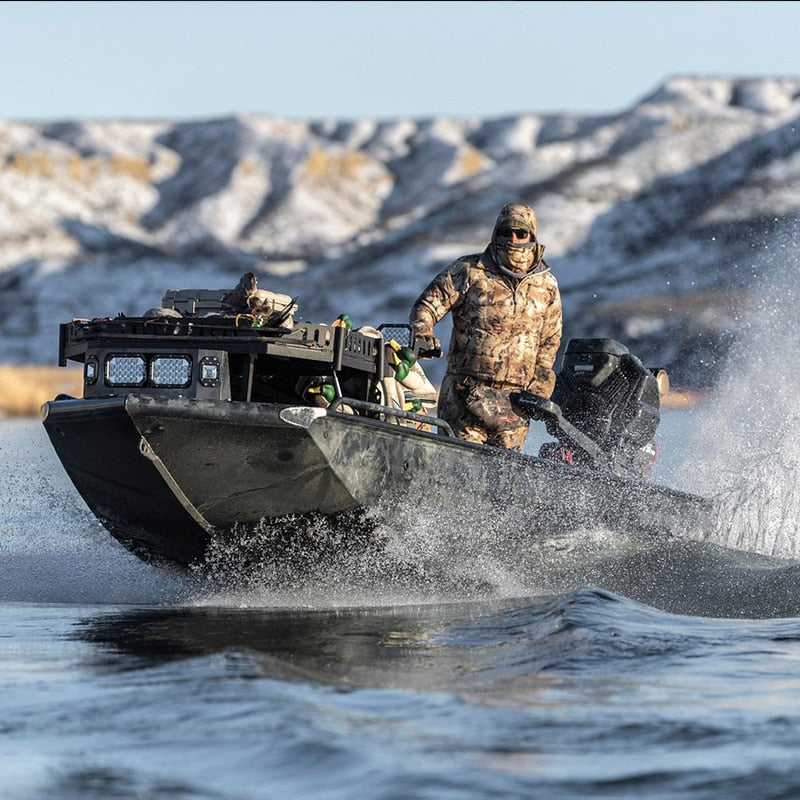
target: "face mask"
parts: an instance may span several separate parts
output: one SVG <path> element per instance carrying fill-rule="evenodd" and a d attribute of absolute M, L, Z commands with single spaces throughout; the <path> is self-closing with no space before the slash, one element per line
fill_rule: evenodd
<path fill-rule="evenodd" d="M 495 255 L 499 264 L 515 273 L 523 274 L 529 271 L 533 265 L 536 247 L 512 245 L 501 245 L 496 243 L 494 246 Z"/>

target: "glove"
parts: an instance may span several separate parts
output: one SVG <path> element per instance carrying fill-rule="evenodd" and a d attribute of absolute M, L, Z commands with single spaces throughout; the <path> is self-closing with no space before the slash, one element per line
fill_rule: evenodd
<path fill-rule="evenodd" d="M 416 347 L 420 357 L 440 357 L 442 353 L 441 343 L 435 335 L 431 334 L 429 335 L 417 335 L 415 338 Z"/>
<path fill-rule="evenodd" d="M 541 421 L 545 421 L 553 418 L 555 409 L 560 410 L 553 402 L 542 396 L 526 391 L 511 392 L 509 397 L 512 408 L 518 415 L 525 417 L 531 420 Z"/>

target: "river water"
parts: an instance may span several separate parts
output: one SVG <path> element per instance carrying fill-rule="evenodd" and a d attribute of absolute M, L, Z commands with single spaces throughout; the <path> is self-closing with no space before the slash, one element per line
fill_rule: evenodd
<path fill-rule="evenodd" d="M 457 554 L 418 547 L 420 562 L 413 574 L 381 576 L 382 564 L 277 586 L 252 580 L 231 588 L 146 565 L 117 545 L 89 514 L 60 468 L 38 420 L 0 422 L 0 800 L 166 798 L 224 800 L 439 800 L 559 798 L 799 798 L 800 794 L 800 579 L 793 545 L 797 516 L 769 510 L 793 508 L 797 494 L 792 471 L 761 468 L 744 492 L 731 464 L 714 489 L 729 505 L 714 541 L 695 541 L 691 531 L 671 541 L 620 541 L 608 532 L 586 530 L 537 543 L 528 557 L 471 557 L 463 541 Z M 678 488 L 709 489 L 710 473 L 689 457 L 698 428 L 709 429 L 701 410 L 663 412 L 657 478 Z M 407 535 L 429 543 L 452 539 L 454 520 L 423 518 Z M 442 563 L 461 580 L 442 581 Z"/>

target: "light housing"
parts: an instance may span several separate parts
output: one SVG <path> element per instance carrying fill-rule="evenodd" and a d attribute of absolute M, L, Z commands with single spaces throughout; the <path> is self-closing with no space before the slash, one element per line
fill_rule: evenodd
<path fill-rule="evenodd" d="M 187 355 L 155 355 L 150 358 L 149 369 L 149 381 L 152 386 L 162 388 L 184 388 L 190 386 L 192 374 L 192 359 Z"/>
<path fill-rule="evenodd" d="M 143 387 L 147 378 L 147 363 L 143 355 L 137 354 L 109 354 L 105 360 L 105 381 L 107 385 L 114 387 Z"/>
<path fill-rule="evenodd" d="M 199 382 L 202 387 L 215 387 L 220 385 L 220 362 L 217 357 L 209 356 L 204 356 L 199 363 Z"/>
<path fill-rule="evenodd" d="M 84 364 L 84 383 L 87 385 L 94 385 L 97 380 L 99 372 L 99 366 L 97 357 L 93 355 L 88 355 Z"/>

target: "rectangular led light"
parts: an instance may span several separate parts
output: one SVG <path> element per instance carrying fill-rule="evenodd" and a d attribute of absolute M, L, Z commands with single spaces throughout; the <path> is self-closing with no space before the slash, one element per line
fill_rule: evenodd
<path fill-rule="evenodd" d="M 150 381 L 153 386 L 179 388 L 186 387 L 191 383 L 192 360 L 186 355 L 159 355 L 152 357 L 150 364 Z"/>
<path fill-rule="evenodd" d="M 146 362 L 143 356 L 137 355 L 111 355 L 106 358 L 105 365 L 105 379 L 108 386 L 143 386 L 146 379 Z"/>

